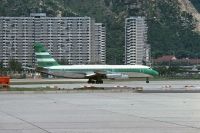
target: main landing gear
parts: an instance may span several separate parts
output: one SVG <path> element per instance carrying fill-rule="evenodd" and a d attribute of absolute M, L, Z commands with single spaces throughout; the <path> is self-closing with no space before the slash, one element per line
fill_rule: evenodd
<path fill-rule="evenodd" d="M 103 84 L 103 80 L 101 78 L 97 78 L 93 79 L 94 78 L 89 78 L 88 83 L 89 84 Z"/>
<path fill-rule="evenodd" d="M 149 78 L 147 76 L 146 81 L 146 83 L 149 83 Z"/>

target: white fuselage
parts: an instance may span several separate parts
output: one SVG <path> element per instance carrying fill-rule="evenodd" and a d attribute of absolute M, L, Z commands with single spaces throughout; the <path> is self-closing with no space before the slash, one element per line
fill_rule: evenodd
<path fill-rule="evenodd" d="M 57 65 L 59 66 L 44 67 L 50 72 L 48 73 L 52 73 L 52 75 L 62 76 L 68 78 L 85 78 L 91 74 L 98 73 L 104 74 L 109 76 L 111 77 L 113 76 L 117 78 L 118 76 L 121 77 L 125 75 L 126 75 L 129 77 L 151 77 L 151 74 L 144 72 L 150 69 L 153 71 L 150 67 L 141 65 Z"/>

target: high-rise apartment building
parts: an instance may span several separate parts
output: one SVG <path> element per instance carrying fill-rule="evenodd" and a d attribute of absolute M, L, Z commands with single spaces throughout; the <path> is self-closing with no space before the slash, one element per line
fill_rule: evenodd
<path fill-rule="evenodd" d="M 132 17 L 126 18 L 125 23 L 125 64 L 133 65 L 137 64 L 139 65 L 149 62 L 149 54 L 150 48 L 148 44 L 147 46 L 147 26 L 145 21 L 145 17 L 141 17 L 139 16 L 137 17 Z"/>
<path fill-rule="evenodd" d="M 28 17 L 0 17 L 0 61 L 2 60 L 4 66 L 8 66 L 9 60 L 13 59 L 21 62 L 23 66 L 34 66 L 34 58 L 33 43 L 38 42 L 43 43 L 48 49 L 51 54 L 58 60 L 67 60 L 69 64 L 87 64 L 93 62 L 105 63 L 105 28 L 103 25 L 100 29 L 102 30 L 96 30 L 96 28 L 99 23 L 95 23 L 95 21 L 89 17 L 46 17 L 46 13 L 33 13 Z M 103 40 L 96 41 L 96 36 L 98 36 Z M 93 52 L 95 51 L 102 51 L 100 52 Z"/>
<path fill-rule="evenodd" d="M 90 60 L 94 61 L 90 63 L 96 63 L 105 64 L 106 62 L 105 63 L 106 59 L 105 61 L 106 55 L 106 31 L 105 26 L 101 23 L 95 23 L 94 28 L 95 31 L 93 32 L 95 33 L 93 39 L 94 37 L 94 46 L 93 44 L 91 52 L 92 54 L 92 59 Z"/>

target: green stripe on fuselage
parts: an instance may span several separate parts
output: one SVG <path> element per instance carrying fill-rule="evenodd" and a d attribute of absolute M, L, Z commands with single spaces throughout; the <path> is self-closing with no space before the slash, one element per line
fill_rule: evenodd
<path fill-rule="evenodd" d="M 38 66 L 43 67 L 55 66 L 59 64 L 56 62 L 37 62 Z"/>
<path fill-rule="evenodd" d="M 52 58 L 51 55 L 36 55 L 36 58 Z"/>

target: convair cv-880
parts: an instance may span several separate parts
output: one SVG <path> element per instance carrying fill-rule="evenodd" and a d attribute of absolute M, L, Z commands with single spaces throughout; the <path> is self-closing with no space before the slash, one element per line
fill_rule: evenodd
<path fill-rule="evenodd" d="M 146 82 L 148 83 L 149 82 L 149 78 L 159 74 L 158 73 L 158 72 L 152 69 L 151 67 L 142 65 L 61 65 L 53 58 L 52 57 L 46 49 L 43 44 L 37 42 L 34 46 L 36 58 L 36 62 L 38 70 L 43 73 L 45 73 L 54 76 L 66 78 L 71 78 L 80 79 L 84 78 L 88 79 L 88 83 L 92 83 L 101 84 L 103 83 L 103 79 L 111 78 L 115 77 L 116 78 L 124 75 L 128 75 L 128 77 L 141 77 L 146 78 Z"/>

